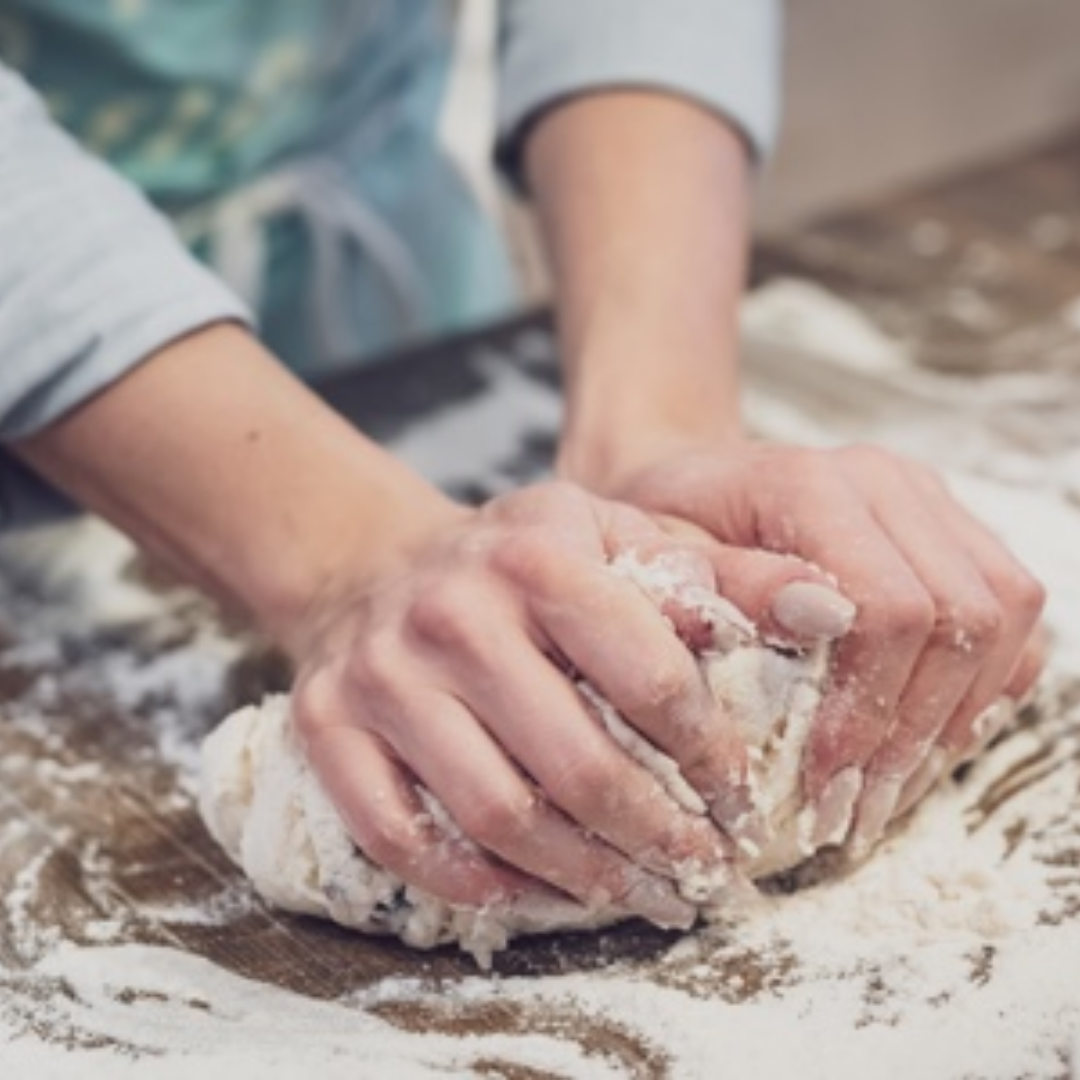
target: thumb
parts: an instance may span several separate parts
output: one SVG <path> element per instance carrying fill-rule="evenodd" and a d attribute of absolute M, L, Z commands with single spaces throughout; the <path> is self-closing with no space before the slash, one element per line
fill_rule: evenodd
<path fill-rule="evenodd" d="M 797 557 L 754 549 L 717 544 L 706 550 L 713 568 L 717 591 L 756 624 L 762 637 L 780 644 L 799 646 L 840 638 L 850 630 L 857 613 L 855 605 L 840 592 L 834 580 L 821 569 Z"/>

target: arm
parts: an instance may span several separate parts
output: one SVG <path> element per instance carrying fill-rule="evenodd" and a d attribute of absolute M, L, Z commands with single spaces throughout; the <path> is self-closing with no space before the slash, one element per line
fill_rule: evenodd
<path fill-rule="evenodd" d="M 526 143 L 525 159 L 556 273 L 558 311 L 570 403 L 558 458 L 561 473 L 598 491 L 696 525 L 732 547 L 720 550 L 715 569 L 726 594 L 775 633 L 785 634 L 792 612 L 777 601 L 779 588 L 795 576 L 821 581 L 816 566 L 832 574 L 859 611 L 852 631 L 837 647 L 833 684 L 809 746 L 805 775 L 807 793 L 818 809 L 817 842 L 842 839 L 853 826 L 857 847 L 868 848 L 896 812 L 905 809 L 946 766 L 966 754 L 980 739 L 979 716 L 1001 693 L 1020 694 L 1039 668 L 1032 636 L 1043 598 L 1040 586 L 983 527 L 957 505 L 931 470 L 867 447 L 820 451 L 755 445 L 744 438 L 738 421 L 735 323 L 744 262 L 746 208 L 745 155 L 738 137 L 718 116 L 678 97 L 613 90 L 568 100 L 541 116 Z"/>
<path fill-rule="evenodd" d="M 690 857 L 719 872 L 726 854 L 717 832 L 657 794 L 655 781 L 610 743 L 551 657 L 584 672 L 643 726 L 655 721 L 654 671 L 624 671 L 590 614 L 601 608 L 624 624 L 636 650 L 658 658 L 664 691 L 693 718 L 710 709 L 686 652 L 642 593 L 606 570 L 607 559 L 621 545 L 669 550 L 674 546 L 646 517 L 561 484 L 524 491 L 474 511 L 455 505 L 342 421 L 279 366 L 242 327 L 244 311 L 218 282 L 191 260 L 139 195 L 54 128 L 25 84 L 0 69 L 0 357 L 0 439 L 41 475 L 113 521 L 200 586 L 242 605 L 289 650 L 298 668 L 294 705 L 309 757 L 353 833 L 371 855 L 408 881 L 452 902 L 472 905 L 553 885 L 587 902 L 602 898 L 664 924 L 683 923 L 691 913 L 669 883 L 674 864 Z M 461 845 L 441 834 L 416 800 L 416 777 L 441 799 L 477 846 Z"/>
<path fill-rule="evenodd" d="M 655 93 L 615 91 L 574 99 L 541 121 L 527 146 L 527 168 L 551 254 L 567 393 L 567 417 L 560 449 L 560 471 L 601 489 L 615 487 L 627 472 L 691 443 L 709 446 L 740 439 L 737 316 L 744 283 L 749 181 L 746 146 L 735 129 L 701 106 L 681 98 Z"/>
<path fill-rule="evenodd" d="M 509 0 L 501 6 L 499 160 L 514 182 L 536 193 L 554 265 L 570 414 L 559 458 L 565 472 L 599 484 L 615 480 L 602 473 L 630 467 L 630 459 L 660 453 L 660 445 L 688 430 L 709 443 L 738 433 L 736 313 L 743 282 L 748 199 L 748 151 L 763 157 L 774 139 L 777 119 L 780 4 L 772 0 L 675 0 L 660 6 L 641 0 L 599 0 L 584 6 L 571 0 Z M 692 388 L 669 378 L 658 358 L 678 354 Z M 700 287 L 686 288 L 689 274 Z"/>
<path fill-rule="evenodd" d="M 604 565 L 621 532 L 664 543 L 643 518 L 622 526 L 607 505 L 561 488 L 526 494 L 478 512 L 456 506 L 329 411 L 239 328 L 217 327 L 191 335 L 160 351 L 108 390 L 15 446 L 19 454 L 40 472 L 210 591 L 243 604 L 287 647 L 298 664 L 295 710 L 307 752 L 350 828 L 368 853 L 409 880 L 453 902 L 479 904 L 529 890 L 529 879 L 490 860 L 485 851 L 588 902 L 602 894 L 664 924 L 683 921 L 690 913 L 663 879 L 687 851 L 716 866 L 722 857 L 716 838 L 704 823 L 657 803 L 650 778 L 610 748 L 565 678 L 542 655 L 553 650 L 621 695 L 648 700 L 643 690 L 611 682 L 612 659 L 591 650 L 588 621 L 566 611 L 568 594 L 584 610 L 599 602 L 614 610 L 646 649 L 682 663 L 683 651 L 634 588 L 615 581 Z M 416 775 L 440 798 L 481 849 L 455 848 L 425 820 L 410 781 Z M 526 783 L 514 760 L 541 783 L 550 802 Z M 624 855 L 643 859 L 654 873 L 636 869 Z M 594 837 L 572 826 L 580 820 Z"/>
<path fill-rule="evenodd" d="M 661 796 L 656 781 L 612 745 L 550 655 L 586 673 L 643 728 L 655 721 L 650 671 L 626 672 L 618 661 L 623 647 L 656 657 L 670 701 L 692 718 L 710 709 L 688 654 L 637 588 L 609 573 L 606 562 L 621 546 L 668 551 L 675 547 L 646 517 L 561 484 L 526 490 L 473 511 L 452 503 L 329 411 L 240 328 L 216 325 L 162 348 L 115 384 L 14 446 L 30 465 L 92 509 L 98 510 L 207 590 L 241 603 L 289 650 L 298 667 L 293 706 L 305 751 L 352 832 L 369 855 L 412 883 L 454 903 L 480 905 L 552 885 L 588 902 L 613 902 L 664 925 L 685 924 L 693 914 L 667 881 L 687 856 L 720 873 L 726 854 L 714 829 Z M 476 846 L 463 845 L 440 832 L 416 797 L 416 778 L 438 797 Z M 626 628 L 618 644 L 602 641 L 591 614 L 601 610 Z"/>

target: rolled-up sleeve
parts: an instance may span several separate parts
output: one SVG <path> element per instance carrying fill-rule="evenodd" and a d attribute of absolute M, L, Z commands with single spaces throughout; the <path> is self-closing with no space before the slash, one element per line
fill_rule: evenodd
<path fill-rule="evenodd" d="M 724 116 L 740 129 L 758 160 L 766 156 L 775 141 L 778 120 L 781 0 L 501 0 L 499 41 L 500 93 L 497 123 L 497 159 L 504 170 L 517 182 L 521 141 L 531 122 L 551 105 L 567 97 L 611 87 L 655 88 L 687 96 Z"/>
<path fill-rule="evenodd" d="M 160 347 L 193 330 L 220 320 L 250 321 L 246 310 L 224 285 L 186 252 L 169 226 L 128 183 L 84 151 L 50 120 L 37 96 L 19 76 L 0 66 L 0 440 L 9 441 L 35 432 L 114 381 Z"/>

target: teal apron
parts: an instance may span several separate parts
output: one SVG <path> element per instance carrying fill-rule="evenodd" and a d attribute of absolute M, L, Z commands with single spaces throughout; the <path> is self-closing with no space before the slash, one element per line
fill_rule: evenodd
<path fill-rule="evenodd" d="M 193 251 L 216 268 L 256 312 L 264 340 L 302 376 L 331 370 L 410 338 L 451 331 L 503 313 L 514 299 L 513 275 L 499 235 L 438 143 L 437 124 L 447 79 L 453 5 L 446 0 L 0 0 L 0 59 L 23 73 L 45 98 L 56 121 L 134 182 L 173 222 Z"/>

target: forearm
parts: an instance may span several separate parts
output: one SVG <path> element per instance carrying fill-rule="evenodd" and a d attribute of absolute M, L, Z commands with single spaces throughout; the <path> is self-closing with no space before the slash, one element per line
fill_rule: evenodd
<path fill-rule="evenodd" d="M 553 268 L 567 392 L 567 414 L 558 463 L 563 474 L 606 491 L 617 485 L 620 476 L 676 448 L 716 444 L 739 436 L 736 309 L 744 286 L 748 203 L 747 156 L 740 137 L 716 115 L 681 98 L 656 93 L 619 91 L 583 97 L 553 110 L 540 121 L 527 146 L 527 166 Z"/>
<path fill-rule="evenodd" d="M 420 478 L 360 435 L 284 370 L 247 332 L 220 324 L 169 345 L 110 388 L 39 433 L 13 446 L 31 465 L 85 505 L 108 518 L 200 587 L 243 605 L 286 646 L 295 646 L 312 607 L 347 577 L 351 581 L 404 559 L 414 538 L 443 517 L 455 518 L 458 509 Z"/>

